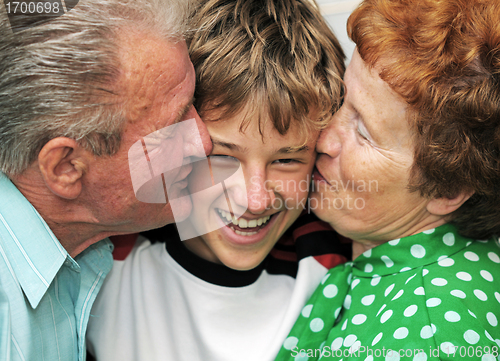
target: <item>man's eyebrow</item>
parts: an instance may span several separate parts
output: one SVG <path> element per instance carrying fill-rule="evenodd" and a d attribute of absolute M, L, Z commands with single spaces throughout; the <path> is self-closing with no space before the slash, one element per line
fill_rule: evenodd
<path fill-rule="evenodd" d="M 173 124 L 180 123 L 178 122 L 182 121 L 187 112 L 190 110 L 193 105 L 195 98 L 193 97 L 179 112 Z"/>

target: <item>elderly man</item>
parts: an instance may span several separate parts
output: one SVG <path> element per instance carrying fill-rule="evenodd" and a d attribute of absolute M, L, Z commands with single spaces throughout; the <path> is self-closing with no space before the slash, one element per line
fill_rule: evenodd
<path fill-rule="evenodd" d="M 186 138 L 179 149 L 186 165 L 188 157 L 202 157 L 210 151 L 211 143 L 206 129 L 192 105 L 195 80 L 194 72 L 183 37 L 189 7 L 186 0 L 149 1 L 145 0 L 87 0 L 62 16 L 38 24 L 35 16 L 23 30 L 12 29 L 5 13 L 0 16 L 0 360 L 85 360 L 85 333 L 92 303 L 112 263 L 111 248 L 109 241 L 97 242 L 111 235 L 136 232 L 174 222 L 172 207 L 169 202 L 143 203 L 136 198 L 129 169 L 129 149 L 139 141 L 147 148 L 143 137 L 186 119 L 199 128 L 199 137 Z M 180 167 L 171 183 L 183 194 L 190 166 Z M 189 197 L 178 198 L 179 213 L 188 215 L 192 207 Z"/>

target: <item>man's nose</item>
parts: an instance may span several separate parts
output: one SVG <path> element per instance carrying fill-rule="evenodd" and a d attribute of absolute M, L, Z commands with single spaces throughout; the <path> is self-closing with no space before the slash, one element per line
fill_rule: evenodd
<path fill-rule="evenodd" d="M 184 157 L 203 157 L 206 155 L 208 156 L 212 150 L 212 142 L 205 124 L 201 119 L 193 105 L 190 110 L 186 114 L 184 117 L 184 120 L 189 119 L 195 119 L 197 130 L 198 128 L 199 137 L 195 137 L 194 134 L 188 134 L 184 138 Z"/>

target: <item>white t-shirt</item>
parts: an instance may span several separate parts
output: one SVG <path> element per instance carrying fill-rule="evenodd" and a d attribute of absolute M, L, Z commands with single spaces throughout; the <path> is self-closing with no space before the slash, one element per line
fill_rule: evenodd
<path fill-rule="evenodd" d="M 139 236 L 133 247 L 124 260 L 116 260 L 92 309 L 87 338 L 89 351 L 100 361 L 258 361 L 273 360 L 306 302 L 329 268 L 343 261 L 343 257 L 338 255 L 339 245 L 335 233 L 324 226 L 323 221 L 303 222 L 303 232 L 289 232 L 290 238 L 283 237 L 262 264 L 255 269 L 248 271 L 236 271 L 200 258 L 186 249 L 172 226 Z"/>

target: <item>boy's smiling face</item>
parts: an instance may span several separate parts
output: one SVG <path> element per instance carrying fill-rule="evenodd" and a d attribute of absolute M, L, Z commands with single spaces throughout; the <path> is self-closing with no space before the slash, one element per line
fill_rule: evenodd
<path fill-rule="evenodd" d="M 296 126 L 292 125 L 287 133 L 283 136 L 278 133 L 270 120 L 262 123 L 263 136 L 259 133 L 258 119 L 252 119 L 244 130 L 240 132 L 240 125 L 247 112 L 243 111 L 231 117 L 213 121 L 208 119 L 218 119 L 218 114 L 214 111 L 203 114 L 213 143 L 213 150 L 209 158 L 213 165 L 224 164 L 233 169 L 238 169 L 241 165 L 242 175 L 240 182 L 233 177 L 225 182 L 226 194 L 220 191 L 206 192 L 197 196 L 197 171 L 193 169 L 189 185 L 194 207 L 191 219 L 195 219 L 193 226 L 200 234 L 209 229 L 218 229 L 202 236 L 185 241 L 186 246 L 197 255 L 212 262 L 220 263 L 237 270 L 246 270 L 253 269 L 261 263 L 279 239 L 301 213 L 307 200 L 310 178 L 316 155 L 315 146 L 319 132 L 312 132 L 307 142 Z"/>

